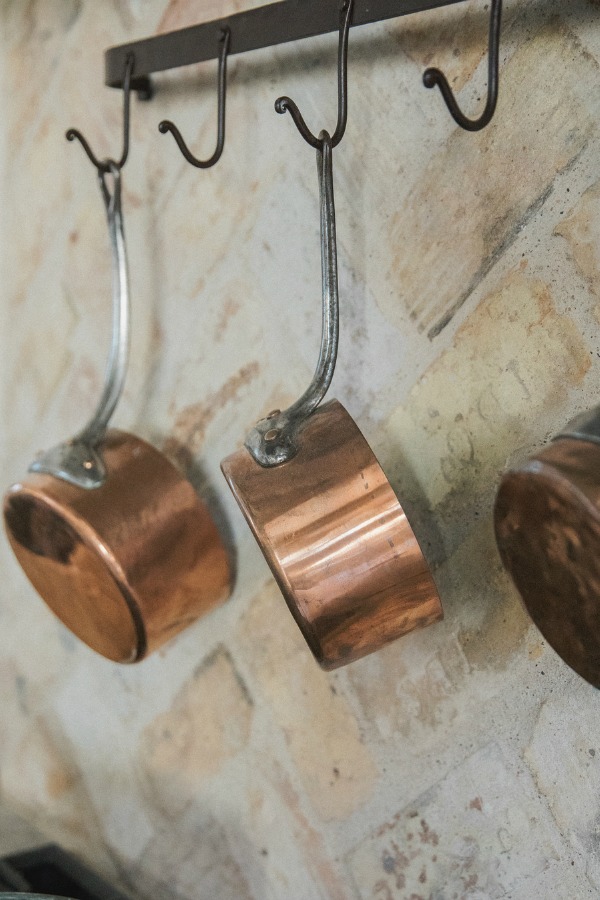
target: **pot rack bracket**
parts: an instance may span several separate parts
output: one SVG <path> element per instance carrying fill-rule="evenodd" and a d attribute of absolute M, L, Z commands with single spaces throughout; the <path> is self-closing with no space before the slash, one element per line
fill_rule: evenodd
<path fill-rule="evenodd" d="M 281 0 L 270 4 L 220 19 L 110 48 L 105 53 L 105 82 L 108 86 L 122 89 L 128 56 L 133 53 L 135 62 L 131 88 L 137 92 L 140 99 L 150 99 L 152 95 L 151 74 L 217 58 L 219 51 L 219 40 L 225 28 L 231 32 L 229 55 L 236 54 L 339 31 L 339 0 Z M 466 0 L 355 0 L 352 26 L 358 26 L 451 5 Z"/>

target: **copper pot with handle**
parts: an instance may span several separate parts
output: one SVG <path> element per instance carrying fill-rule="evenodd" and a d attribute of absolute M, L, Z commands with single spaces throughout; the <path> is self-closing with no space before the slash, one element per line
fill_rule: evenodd
<path fill-rule="evenodd" d="M 600 407 L 578 417 L 544 449 L 523 464 L 504 474 L 498 491 L 494 513 L 496 538 L 503 564 L 511 576 L 531 617 L 547 641 L 569 666 L 594 686 L 600 687 Z"/>
<path fill-rule="evenodd" d="M 342 11 L 339 54 L 340 104 L 337 129 L 332 137 L 324 130 L 317 138 L 309 133 L 293 101 L 283 98 L 275 105 L 279 112 L 290 110 L 303 135 L 316 150 L 320 191 L 323 322 L 320 358 L 312 382 L 300 399 L 285 411 L 276 410 L 257 423 L 246 439 L 245 447 L 222 461 L 222 470 L 284 596 L 290 610 L 320 666 L 331 670 L 368 654 L 416 628 L 431 624 L 442 618 L 442 608 L 432 576 L 404 512 L 376 458 L 351 416 L 337 400 L 321 405 L 332 380 L 336 361 L 339 329 L 336 243 L 332 161 L 332 151 L 343 135 L 346 119 L 346 61 L 348 30 L 352 6 L 349 2 Z"/>
<path fill-rule="evenodd" d="M 121 167 L 111 160 L 99 169 L 100 186 L 107 216 L 113 264 L 113 334 L 103 394 L 91 421 L 73 438 L 44 453 L 31 464 L 28 477 L 11 487 L 4 498 L 4 520 L 9 542 L 28 579 L 55 614 L 83 641 L 106 658 L 123 663 L 137 662 L 229 596 L 230 582 L 228 556 L 208 509 L 185 478 L 163 454 L 135 435 L 107 428 L 123 388 L 127 366 L 129 339 L 129 298 L 126 253 L 121 206 Z"/>

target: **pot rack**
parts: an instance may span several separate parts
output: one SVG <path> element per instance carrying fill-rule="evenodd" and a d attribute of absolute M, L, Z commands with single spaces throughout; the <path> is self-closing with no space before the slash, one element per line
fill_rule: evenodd
<path fill-rule="evenodd" d="M 134 56 L 135 64 L 130 87 L 137 92 L 140 99 L 149 99 L 152 95 L 152 84 L 149 76 L 155 73 L 217 58 L 219 54 L 219 42 L 224 30 L 230 29 L 229 55 L 236 54 L 338 31 L 340 14 L 338 0 L 278 0 L 280 1 L 230 16 L 152 37 L 109 48 L 105 53 L 105 85 L 123 89 L 128 57 Z M 356 0 L 353 15 L 352 26 L 359 26 L 454 4 L 465 0 Z"/>

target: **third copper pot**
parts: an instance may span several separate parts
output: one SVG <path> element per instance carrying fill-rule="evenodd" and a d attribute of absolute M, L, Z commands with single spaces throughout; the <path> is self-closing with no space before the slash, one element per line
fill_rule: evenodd
<path fill-rule="evenodd" d="M 596 687 L 600 687 L 600 408 L 577 418 L 547 447 L 523 464 L 507 472 L 502 478 L 494 511 L 497 544 L 505 567 L 510 574 L 532 619 L 553 648 L 576 672 Z"/>

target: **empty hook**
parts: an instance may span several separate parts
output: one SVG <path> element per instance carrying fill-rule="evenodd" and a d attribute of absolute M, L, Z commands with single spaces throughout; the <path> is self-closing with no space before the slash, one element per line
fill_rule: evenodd
<path fill-rule="evenodd" d="M 498 99 L 499 77 L 499 54 L 502 8 L 502 0 L 492 0 L 489 33 L 489 61 L 488 94 L 486 105 L 483 112 L 479 118 L 473 120 L 466 117 L 460 109 L 446 77 L 438 68 L 428 68 L 423 75 L 423 82 L 427 88 L 432 88 L 438 85 L 451 115 L 460 127 L 468 131 L 479 131 L 488 125 L 494 116 Z"/>
<path fill-rule="evenodd" d="M 347 121 L 347 76 L 348 34 L 352 18 L 353 0 L 345 0 L 341 7 L 340 14 L 340 26 L 338 52 L 338 118 L 336 128 L 331 138 L 331 148 L 336 147 L 344 137 Z M 319 151 L 322 146 L 322 141 L 309 130 L 295 102 L 287 96 L 282 96 L 275 101 L 275 108 L 278 113 L 283 114 L 289 111 L 299 132 L 308 144 Z"/>
<path fill-rule="evenodd" d="M 222 30 L 220 39 L 221 47 L 219 55 L 218 82 L 218 131 L 216 148 L 212 156 L 206 160 L 200 160 L 192 154 L 186 144 L 184 139 L 176 125 L 172 121 L 166 120 L 161 121 L 159 125 L 159 131 L 163 134 L 171 132 L 181 152 L 187 161 L 193 166 L 204 169 L 209 168 L 217 163 L 223 152 L 225 137 L 226 82 L 227 76 L 227 60 L 231 37 L 231 30 L 227 28 Z"/>
<path fill-rule="evenodd" d="M 100 160 L 96 157 L 87 141 L 80 131 L 76 129 L 69 129 L 66 133 L 67 140 L 72 141 L 76 139 L 80 142 L 86 154 L 101 175 L 110 173 L 114 166 L 120 171 L 127 161 L 129 150 L 131 81 L 135 60 L 133 53 L 127 55 L 123 85 L 123 147 L 120 159 L 116 161 L 108 159 Z"/>

